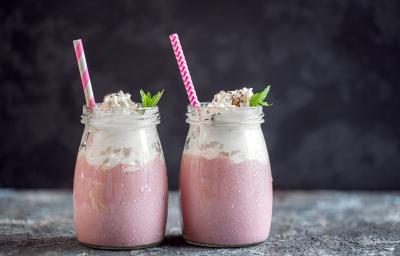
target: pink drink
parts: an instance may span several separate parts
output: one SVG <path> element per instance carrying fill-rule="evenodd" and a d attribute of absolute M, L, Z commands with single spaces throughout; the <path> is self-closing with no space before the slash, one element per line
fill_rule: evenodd
<path fill-rule="evenodd" d="M 203 245 L 232 246 L 248 245 L 262 242 L 267 239 L 270 229 L 272 210 L 272 181 L 269 161 L 261 162 L 254 160 L 245 160 L 239 163 L 233 162 L 229 157 L 221 156 L 210 159 L 201 156 L 184 153 L 181 164 L 180 177 L 181 205 L 183 224 L 183 234 L 185 239 L 190 242 Z"/>
<path fill-rule="evenodd" d="M 164 160 L 157 157 L 142 166 L 126 164 L 119 164 L 110 169 L 105 169 L 100 166 L 93 166 L 87 162 L 84 154 L 80 153 L 77 160 L 74 182 L 74 215 L 77 238 L 82 243 L 97 247 L 112 248 L 140 247 L 160 243 L 164 237 L 167 214 L 167 180 Z"/>
<path fill-rule="evenodd" d="M 106 95 L 103 102 L 92 108 L 83 107 L 82 122 L 85 126 L 80 145 L 75 170 L 73 195 L 74 203 L 74 216 L 77 238 L 79 242 L 89 246 L 105 249 L 126 249 L 147 247 L 159 243 L 163 240 L 166 226 L 168 189 L 166 168 L 162 149 L 156 126 L 160 121 L 158 107 L 149 107 L 143 108 L 138 104 L 130 100 L 130 94 L 120 92 Z"/>

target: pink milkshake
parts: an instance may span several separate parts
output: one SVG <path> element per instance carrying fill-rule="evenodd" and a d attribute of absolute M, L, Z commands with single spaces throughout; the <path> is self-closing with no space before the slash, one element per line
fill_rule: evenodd
<path fill-rule="evenodd" d="M 262 163 L 252 160 L 235 163 L 225 156 L 220 156 L 209 160 L 201 156 L 184 154 L 182 159 L 180 180 L 181 202 L 184 231 L 183 236 L 188 241 L 200 244 L 229 246 L 248 245 L 262 242 L 267 239 L 270 230 L 272 207 L 272 182 L 269 163 Z"/>
<path fill-rule="evenodd" d="M 73 196 L 74 208 L 74 217 L 77 238 L 79 242 L 92 247 L 107 249 L 125 249 L 146 247 L 160 243 L 164 238 L 166 224 L 168 195 L 166 166 L 156 127 L 159 122 L 158 107 L 143 108 L 130 100 L 130 95 L 121 93 L 106 96 L 104 102 L 93 109 L 84 108 L 84 112 L 82 118 L 85 128 L 78 154 L 75 171 Z"/>
<path fill-rule="evenodd" d="M 84 155 L 79 155 L 77 161 L 74 182 L 74 214 L 76 226 L 77 239 L 82 243 L 94 246 L 118 248 L 143 246 L 161 243 L 164 237 L 166 222 L 167 196 L 166 168 L 163 160 L 156 158 L 143 166 L 120 164 L 110 169 L 104 169 L 88 164 Z"/>
<path fill-rule="evenodd" d="M 267 239 L 270 231 L 272 212 L 272 179 L 268 153 L 263 134 L 260 125 L 263 121 L 262 107 L 245 106 L 251 96 L 251 89 L 244 88 L 240 90 L 220 93 L 215 96 L 213 102 L 196 107 L 188 106 L 187 121 L 190 126 L 181 162 L 180 177 L 180 195 L 183 233 L 184 239 L 190 243 L 205 246 L 238 247 L 261 243 Z"/>

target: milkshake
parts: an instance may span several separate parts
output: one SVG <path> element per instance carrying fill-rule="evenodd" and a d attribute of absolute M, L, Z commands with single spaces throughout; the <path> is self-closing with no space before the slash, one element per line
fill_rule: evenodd
<path fill-rule="evenodd" d="M 130 100 L 130 94 L 119 93 L 105 96 L 104 102 L 91 109 L 85 107 L 82 118 L 85 128 L 78 154 L 75 171 L 73 197 L 76 232 L 78 241 L 86 245 L 98 248 L 122 249 L 146 247 L 160 243 L 164 238 L 166 224 L 168 195 L 166 167 L 161 146 L 156 127 L 159 122 L 158 107 L 143 108 L 139 103 L 135 103 Z"/>
<path fill-rule="evenodd" d="M 272 179 L 269 158 L 265 141 L 260 125 L 263 121 L 263 112 L 261 106 L 251 106 L 251 101 L 253 94 L 251 89 L 244 88 L 240 90 L 227 92 L 223 91 L 216 95 L 211 103 L 204 103 L 199 107 L 188 106 L 187 121 L 190 125 L 181 162 L 180 177 L 180 197 L 183 232 L 184 240 L 197 245 L 232 247 L 245 246 L 259 243 L 266 240 L 270 230 L 272 211 Z"/>

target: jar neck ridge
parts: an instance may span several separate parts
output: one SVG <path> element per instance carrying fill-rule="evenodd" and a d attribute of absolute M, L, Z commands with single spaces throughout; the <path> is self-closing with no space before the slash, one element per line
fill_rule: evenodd
<path fill-rule="evenodd" d="M 96 126 L 111 127 L 131 127 L 154 126 L 160 123 L 160 116 L 158 107 L 142 108 L 135 108 L 113 109 L 104 109 L 97 107 L 90 109 L 86 106 L 83 106 L 83 109 L 81 122 L 86 125 Z"/>

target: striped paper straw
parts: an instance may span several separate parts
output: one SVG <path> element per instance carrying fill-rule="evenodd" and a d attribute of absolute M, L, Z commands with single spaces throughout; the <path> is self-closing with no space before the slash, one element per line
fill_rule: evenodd
<path fill-rule="evenodd" d="M 179 38 L 177 34 L 171 34 L 169 37 L 177 62 L 182 78 L 185 87 L 190 103 L 190 105 L 195 106 L 200 106 L 200 105 L 190 74 L 186 61 L 181 44 Z"/>
<path fill-rule="evenodd" d="M 92 108 L 96 106 L 95 100 L 89 75 L 89 73 L 87 65 L 83 47 L 81 38 L 73 41 L 76 57 L 78 64 L 84 93 L 86 101 L 87 107 Z"/>

